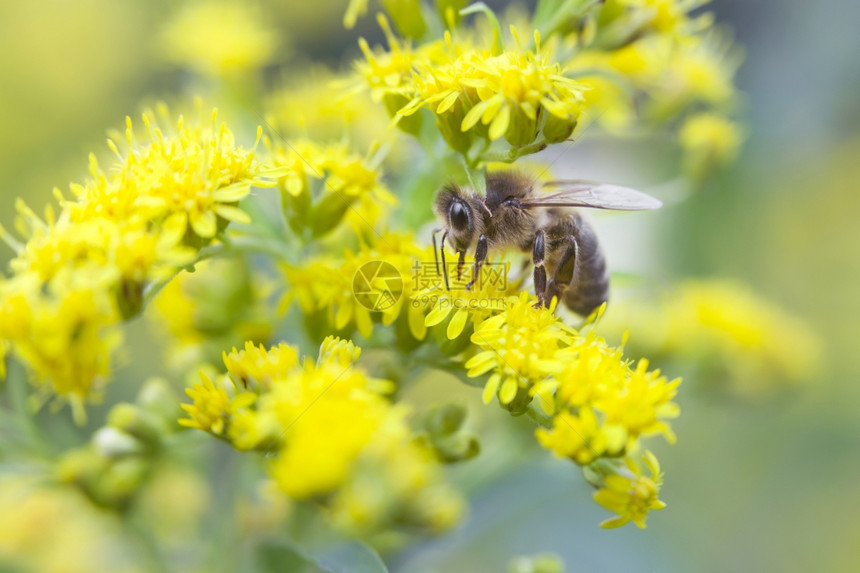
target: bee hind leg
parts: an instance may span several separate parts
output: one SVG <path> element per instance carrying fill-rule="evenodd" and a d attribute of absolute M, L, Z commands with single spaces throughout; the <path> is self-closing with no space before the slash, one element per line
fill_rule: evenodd
<path fill-rule="evenodd" d="M 546 288 L 545 298 L 548 306 L 554 297 L 561 301 L 573 278 L 576 265 L 577 255 L 577 243 L 573 235 L 567 235 L 562 239 L 552 244 L 553 250 L 558 249 L 563 249 L 563 250 L 552 276 Z"/>
<path fill-rule="evenodd" d="M 547 284 L 547 277 L 544 263 L 545 251 L 545 236 L 543 230 L 538 230 L 535 236 L 533 251 L 533 258 L 534 270 L 533 281 L 536 295 L 538 299 L 536 307 L 547 306 L 545 297 Z"/>

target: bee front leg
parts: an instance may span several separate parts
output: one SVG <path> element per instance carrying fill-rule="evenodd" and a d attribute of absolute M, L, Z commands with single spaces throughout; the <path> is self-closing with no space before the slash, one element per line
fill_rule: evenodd
<path fill-rule="evenodd" d="M 471 290 L 472 286 L 476 283 L 480 275 L 481 266 L 482 266 L 486 259 L 488 254 L 487 239 L 485 234 L 481 234 L 478 240 L 475 255 L 474 267 L 472 280 L 465 286 L 466 290 Z"/>
<path fill-rule="evenodd" d="M 533 280 L 535 289 L 535 293 L 538 298 L 538 302 L 536 306 L 546 306 L 546 300 L 545 296 L 547 284 L 547 279 L 546 270 L 544 265 L 545 249 L 545 236 L 543 231 L 539 230 L 535 236 L 533 251 L 533 257 L 534 271 Z"/>

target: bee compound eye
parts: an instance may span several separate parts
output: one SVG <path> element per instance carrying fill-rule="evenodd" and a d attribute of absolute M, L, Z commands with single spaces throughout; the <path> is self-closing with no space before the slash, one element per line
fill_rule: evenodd
<path fill-rule="evenodd" d="M 456 229 L 462 230 L 468 228 L 469 221 L 467 209 L 465 205 L 459 202 L 454 202 L 451 206 L 449 214 L 451 226 Z"/>

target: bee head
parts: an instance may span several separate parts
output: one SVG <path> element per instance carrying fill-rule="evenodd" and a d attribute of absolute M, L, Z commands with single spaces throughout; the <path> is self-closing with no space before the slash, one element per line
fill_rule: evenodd
<path fill-rule="evenodd" d="M 448 232 L 448 240 L 457 252 L 464 252 L 468 250 L 476 236 L 483 232 L 484 225 L 481 211 L 481 200 L 473 193 L 468 193 L 454 185 L 447 185 L 437 195 L 434 207 L 437 215 L 443 222 Z"/>

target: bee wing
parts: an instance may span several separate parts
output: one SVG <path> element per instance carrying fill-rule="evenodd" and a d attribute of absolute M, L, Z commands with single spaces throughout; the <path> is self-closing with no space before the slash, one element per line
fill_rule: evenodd
<path fill-rule="evenodd" d="M 531 197 L 521 202 L 522 208 L 547 207 L 581 207 L 616 210 L 650 210 L 662 207 L 662 202 L 655 198 L 640 191 L 630 188 L 611 184 L 578 180 L 544 181 L 543 187 L 560 187 L 561 190 L 549 195 Z"/>

